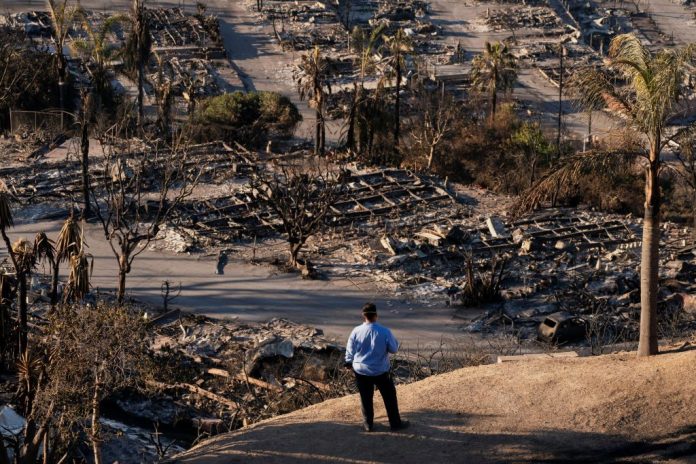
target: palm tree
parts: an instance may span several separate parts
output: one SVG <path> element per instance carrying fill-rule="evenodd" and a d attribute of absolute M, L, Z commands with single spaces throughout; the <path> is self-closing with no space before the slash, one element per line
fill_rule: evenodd
<path fill-rule="evenodd" d="M 152 42 L 149 25 L 147 12 L 144 4 L 144 0 L 133 0 L 131 11 L 129 18 L 130 26 L 130 32 L 125 45 L 124 56 L 126 64 L 132 72 L 137 72 L 138 100 L 138 127 L 141 128 L 144 121 L 144 95 L 145 69 L 149 61 L 152 49 Z"/>
<path fill-rule="evenodd" d="M 512 92 L 515 83 L 517 78 L 517 67 L 516 60 L 506 42 L 496 42 L 492 44 L 486 41 L 484 52 L 473 58 L 472 65 L 471 76 L 472 88 L 480 92 L 488 94 L 490 105 L 490 121 L 494 121 L 497 105 L 497 98 L 498 92 Z"/>
<path fill-rule="evenodd" d="M 79 241 L 71 244 L 74 252 L 70 256 L 70 272 L 68 278 L 64 300 L 66 301 L 70 300 L 74 301 L 83 299 L 89 291 L 90 285 L 90 278 L 93 265 L 93 256 L 85 252 L 84 233 L 81 229 L 78 229 L 79 237 Z"/>
<path fill-rule="evenodd" d="M 69 0 L 63 0 L 58 2 L 55 0 L 47 0 L 52 23 L 52 35 L 56 50 L 56 63 L 59 79 L 59 92 L 61 109 L 65 110 L 65 96 L 64 89 L 68 78 L 67 67 L 67 60 L 63 52 L 66 40 L 70 30 L 77 16 L 80 11 L 80 7 L 68 6 Z"/>
<path fill-rule="evenodd" d="M 83 239 L 81 230 L 77 222 L 71 214 L 65 221 L 62 226 L 55 244 L 55 253 L 53 263 L 51 293 L 51 302 L 52 306 L 56 305 L 58 301 L 57 292 L 60 267 L 60 262 L 70 262 L 73 256 L 78 255 L 82 247 Z"/>
<path fill-rule="evenodd" d="M 590 69 L 577 75 L 573 83 L 579 103 L 587 109 L 595 109 L 600 103 L 610 111 L 618 115 L 626 126 L 643 135 L 642 150 L 632 153 L 607 153 L 597 152 L 581 153 L 571 157 L 556 170 L 539 181 L 526 195 L 526 208 L 538 203 L 543 194 L 566 182 L 579 172 L 591 173 L 609 169 L 619 160 L 629 158 L 634 160 L 638 156 L 645 159 L 645 205 L 642 237 L 641 280 L 641 316 L 638 354 L 642 357 L 658 353 L 657 336 L 657 307 L 661 195 L 659 185 L 661 162 L 660 154 L 669 140 L 694 127 L 687 127 L 670 138 L 667 128 L 671 120 L 681 114 L 679 104 L 683 91 L 683 81 L 686 66 L 693 62 L 694 46 L 663 50 L 653 53 L 632 34 L 624 34 L 613 38 L 605 65 L 620 75 L 619 83 L 604 70 Z"/>
<path fill-rule="evenodd" d="M 382 24 L 373 29 L 369 35 L 366 35 L 362 28 L 356 26 L 352 35 L 352 44 L 358 55 L 359 77 L 359 81 L 354 83 L 353 99 L 351 106 L 347 123 L 347 128 L 346 145 L 351 150 L 355 149 L 355 136 L 356 122 L 359 110 L 364 107 L 363 102 L 365 91 L 364 86 L 366 77 L 374 70 L 375 64 L 374 54 L 377 48 L 379 41 L 386 26 Z"/>
<path fill-rule="evenodd" d="M 394 132 L 393 131 L 395 151 L 398 150 L 400 135 L 400 95 L 402 76 L 404 70 L 406 66 L 405 57 L 413 52 L 413 47 L 411 41 L 402 28 L 398 29 L 394 35 L 390 36 L 384 36 L 384 47 L 389 55 L 385 61 L 390 67 L 394 73 L 395 81 Z"/>
<path fill-rule="evenodd" d="M 112 98 L 112 90 L 110 81 L 108 77 L 108 71 L 107 66 L 110 60 L 114 58 L 118 51 L 116 48 L 109 46 L 108 35 L 115 31 L 116 27 L 127 19 L 125 16 L 119 15 L 112 16 L 103 21 L 96 29 L 84 13 L 80 13 L 83 27 L 87 35 L 87 39 L 77 39 L 72 42 L 71 47 L 78 53 L 89 60 L 91 65 L 91 73 L 92 77 L 91 82 L 96 98 L 96 107 L 100 108 L 103 101 Z"/>
<path fill-rule="evenodd" d="M 53 245 L 44 232 L 40 232 L 36 236 L 33 244 L 22 238 L 17 240 L 12 246 L 10 253 L 13 257 L 12 261 L 15 266 L 15 270 L 18 282 L 19 318 L 20 331 L 19 342 L 19 353 L 22 354 L 26 353 L 28 345 L 28 281 L 36 266 L 40 261 L 45 260 L 51 263 L 54 261 L 55 251 Z"/>
<path fill-rule="evenodd" d="M 296 79 L 297 88 L 301 100 L 307 99 L 311 108 L 315 109 L 316 116 L 315 133 L 315 154 L 319 155 L 324 153 L 325 145 L 325 134 L 324 103 L 326 92 L 331 93 L 331 88 L 329 78 L 330 63 L 326 58 L 322 57 L 318 45 L 310 55 L 303 55 L 299 67 L 301 72 Z"/>
<path fill-rule="evenodd" d="M 86 218 L 90 216 L 89 179 L 89 169 L 90 125 L 92 118 L 93 109 L 92 100 L 92 93 L 88 92 L 83 92 L 82 97 L 82 108 L 79 116 L 80 136 L 81 168 L 83 204 L 82 217 Z"/>

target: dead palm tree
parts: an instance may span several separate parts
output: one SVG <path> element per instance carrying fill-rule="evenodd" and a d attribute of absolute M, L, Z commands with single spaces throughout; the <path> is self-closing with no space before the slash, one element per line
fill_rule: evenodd
<path fill-rule="evenodd" d="M 384 36 L 384 48 L 389 55 L 385 61 L 393 71 L 395 79 L 395 97 L 394 120 L 394 148 L 398 151 L 400 135 L 400 96 L 401 84 L 403 72 L 406 67 L 405 57 L 413 53 L 413 47 L 411 41 L 402 28 L 398 29 L 394 35 L 390 36 Z"/>
<path fill-rule="evenodd" d="M 320 155 L 324 153 L 325 145 L 325 133 L 324 102 L 327 92 L 331 94 L 331 88 L 329 80 L 330 62 L 322 56 L 318 45 L 311 54 L 303 55 L 299 66 L 300 72 L 296 78 L 297 89 L 301 100 L 307 99 L 311 108 L 315 109 L 316 116 L 315 133 L 315 154 Z"/>
<path fill-rule="evenodd" d="M 66 301 L 70 300 L 74 301 L 83 299 L 89 291 L 90 287 L 90 278 L 93 267 L 93 256 L 85 252 L 84 237 L 83 231 L 79 229 L 80 241 L 76 244 L 77 250 L 70 258 L 70 271 L 66 288 L 65 299 Z"/>
<path fill-rule="evenodd" d="M 497 96 L 499 92 L 512 92 L 517 78 L 517 67 L 516 60 L 506 42 L 496 42 L 494 43 L 486 42 L 484 52 L 473 58 L 472 65 L 471 76 L 472 88 L 480 92 L 488 95 L 490 106 L 490 121 L 494 121 L 497 105 Z"/>
<path fill-rule="evenodd" d="M 19 326 L 19 353 L 23 353 L 27 350 L 28 330 L 28 304 L 27 300 L 28 294 L 28 278 L 36 266 L 37 258 L 34 248 L 27 240 L 22 238 L 15 241 L 11 248 L 10 254 L 12 255 L 18 282 L 18 304 Z"/>
<path fill-rule="evenodd" d="M 124 57 L 127 67 L 133 72 L 137 72 L 138 102 L 138 127 L 141 128 L 144 121 L 144 97 L 145 69 L 149 61 L 152 50 L 152 40 L 150 34 L 150 30 L 147 11 L 144 5 L 144 0 L 133 0 L 131 11 L 128 20 L 130 23 L 130 32 L 126 41 L 124 52 Z"/>
<path fill-rule="evenodd" d="M 65 220 L 55 243 L 55 256 L 53 262 L 53 266 L 51 292 L 51 303 L 54 307 L 58 301 L 58 297 L 57 292 L 60 268 L 61 262 L 70 262 L 73 256 L 77 255 L 80 251 L 82 247 L 83 239 L 81 230 L 77 222 L 72 215 Z"/>
<path fill-rule="evenodd" d="M 633 153 L 603 153 L 599 152 L 581 153 L 571 157 L 557 169 L 538 182 L 527 194 L 521 206 L 526 208 L 535 206 L 549 192 L 570 181 L 580 173 L 589 173 L 605 171 L 622 162 L 627 158 L 634 159 L 639 156 L 645 159 L 645 206 L 643 226 L 641 270 L 641 310 L 639 356 L 657 354 L 657 307 L 661 198 L 659 184 L 659 175 L 661 167 L 661 151 L 671 139 L 692 128 L 688 127 L 670 138 L 668 131 L 669 122 L 680 113 L 679 103 L 683 92 L 683 80 L 686 66 L 693 61 L 694 47 L 666 49 L 653 53 L 632 34 L 624 34 L 613 38 L 605 65 L 620 75 L 622 79 L 618 81 L 610 77 L 604 69 L 589 69 L 577 75 L 574 82 L 579 103 L 586 108 L 593 109 L 600 103 L 611 112 L 619 116 L 626 126 L 643 135 L 643 149 Z"/>
<path fill-rule="evenodd" d="M 64 89 L 68 78 L 67 67 L 67 60 L 64 54 L 65 43 L 68 37 L 71 28 L 80 10 L 78 6 L 69 6 L 69 0 L 47 0 L 49 10 L 52 24 L 52 29 L 51 31 L 56 50 L 56 63 L 59 79 L 60 103 L 61 107 L 64 111 L 65 98 Z"/>

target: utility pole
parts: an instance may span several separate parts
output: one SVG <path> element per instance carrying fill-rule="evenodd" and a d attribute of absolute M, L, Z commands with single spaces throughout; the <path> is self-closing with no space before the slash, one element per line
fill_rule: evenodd
<path fill-rule="evenodd" d="M 557 140 L 557 157 L 561 157 L 561 139 L 562 117 L 563 112 L 562 103 L 563 82 L 564 72 L 564 57 L 566 50 L 562 43 L 559 46 L 560 70 L 559 75 L 559 94 L 558 117 Z"/>

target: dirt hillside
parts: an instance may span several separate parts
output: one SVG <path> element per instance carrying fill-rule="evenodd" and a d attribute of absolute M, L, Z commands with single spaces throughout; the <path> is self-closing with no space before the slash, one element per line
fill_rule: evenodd
<path fill-rule="evenodd" d="M 403 415 L 411 420 L 412 428 L 400 433 L 389 432 L 383 407 L 376 408 L 376 431 L 367 434 L 360 429 L 359 400 L 355 395 L 330 401 L 258 424 L 240 431 L 216 437 L 179 456 L 176 463 L 404 463 L 555 462 L 696 462 L 696 350 L 664 354 L 648 359 L 637 359 L 633 353 L 598 357 L 537 360 L 464 369 L 397 388 Z"/>

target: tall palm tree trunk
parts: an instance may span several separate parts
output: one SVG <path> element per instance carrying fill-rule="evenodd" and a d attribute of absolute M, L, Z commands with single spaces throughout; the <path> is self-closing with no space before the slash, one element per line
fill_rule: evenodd
<path fill-rule="evenodd" d="M 142 128 L 144 117 L 144 65 L 141 61 L 138 66 L 138 126 L 141 130 Z"/>
<path fill-rule="evenodd" d="M 53 263 L 52 275 L 51 290 L 50 298 L 51 302 L 51 306 L 53 309 L 57 305 L 58 299 L 58 289 L 60 266 L 60 261 L 57 256 Z"/>
<path fill-rule="evenodd" d="M 346 145 L 349 150 L 354 151 L 355 149 L 355 124 L 356 112 L 359 99 L 357 83 L 353 82 L 353 88 L 354 92 L 348 119 L 348 125 L 346 141 Z"/>
<path fill-rule="evenodd" d="M 641 289 L 641 306 L 640 335 L 638 351 L 638 356 L 646 356 L 657 354 L 658 350 L 657 337 L 657 303 L 660 229 L 660 196 L 658 175 L 659 171 L 659 147 L 660 142 L 659 137 L 651 147 L 649 164 L 646 175 L 645 208 L 643 225 L 641 273 L 640 277 Z"/>
<path fill-rule="evenodd" d="M 19 353 L 22 354 L 26 352 L 28 344 L 28 320 L 27 316 L 28 312 L 27 299 L 27 277 L 25 273 L 19 273 L 18 271 L 17 275 L 19 287 L 18 297 L 19 301 Z"/>
<path fill-rule="evenodd" d="M 498 70 L 497 66 L 494 66 L 492 77 L 493 81 L 492 85 L 491 98 L 491 104 L 490 123 L 494 123 L 497 106 L 498 77 Z"/>
<path fill-rule="evenodd" d="M 398 152 L 400 133 L 400 95 L 401 77 L 401 72 L 400 57 L 397 57 L 396 66 L 396 84 L 395 107 L 395 115 L 394 138 L 394 143 L 395 151 Z"/>
<path fill-rule="evenodd" d="M 315 111 L 315 116 L 316 120 L 315 125 L 315 155 L 321 155 L 321 116 L 318 107 Z"/>

